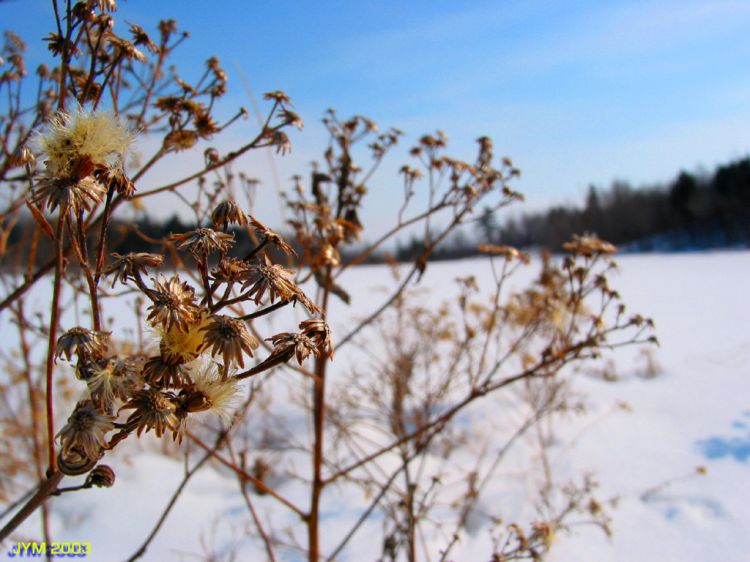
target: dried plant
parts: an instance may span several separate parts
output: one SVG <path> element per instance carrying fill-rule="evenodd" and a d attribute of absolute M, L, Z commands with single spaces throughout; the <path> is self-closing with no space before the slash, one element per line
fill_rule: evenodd
<path fill-rule="evenodd" d="M 37 509 L 42 511 L 42 535 L 49 542 L 48 514 L 55 495 L 115 484 L 111 451 L 149 434 L 180 443 L 188 439 L 200 449 L 173 495 L 176 500 L 193 474 L 211 461 L 235 473 L 256 536 L 270 561 L 282 550 L 300 550 L 308 560 L 336 559 L 377 510 L 382 516 L 382 560 L 447 559 L 460 536 L 478 515 L 487 483 L 497 475 L 506 454 L 520 437 L 536 430 L 544 460 L 544 421 L 574 408 L 568 389 L 571 363 L 598 358 L 603 350 L 651 339 L 649 320 L 628 315 L 607 280 L 615 247 L 588 234 L 567 245 L 571 255 L 560 261 L 545 257 L 540 277 L 526 289 L 505 295 L 506 280 L 531 260 L 516 248 L 482 245 L 495 274 L 491 300 L 481 301 L 476 278 L 459 278 L 459 297 L 436 309 L 421 304 L 411 288 L 422 277 L 437 246 L 462 226 L 476 220 L 477 208 L 495 211 L 523 198 L 509 184 L 520 173 L 507 158 L 496 161 L 490 138 L 479 138 L 477 158 L 470 163 L 448 157 L 446 134 L 423 135 L 411 150 L 412 163 L 401 168 L 403 195 L 393 226 L 373 242 L 363 243 L 362 209 L 377 169 L 403 136 L 396 128 L 384 132 L 362 115 L 343 120 L 331 110 L 324 119 L 329 141 L 305 188 L 300 176 L 284 199 L 292 234 L 288 239 L 263 224 L 235 197 L 256 183 L 230 168 L 241 155 L 261 148 L 290 151 L 289 128 L 303 126 L 288 96 L 279 90 L 265 95 L 269 110 L 252 141 L 224 154 L 209 144 L 194 171 L 145 191 L 140 188 L 144 173 L 182 151 L 198 151 L 247 113 L 242 109 L 223 123 L 214 112 L 226 90 L 227 75 L 216 58 L 210 58 L 200 79 L 190 84 L 168 66 L 171 54 L 187 37 L 173 20 L 161 21 L 154 35 L 132 23 L 124 36 L 115 24 L 115 2 L 54 3 L 55 30 L 45 38 L 55 63 L 27 76 L 22 40 L 7 32 L 0 70 L 0 92 L 8 102 L 1 116 L 0 182 L 6 187 L 0 219 L 0 256 L 5 271 L 0 312 L 17 337 L 18 351 L 2 351 L 5 414 L 2 418 L 0 498 L 15 513 L 0 533 L 3 540 Z M 538 491 L 539 521 L 500 524 L 499 513 L 486 514 L 498 528 L 492 560 L 539 559 L 551 546 L 554 535 L 577 513 L 606 528 L 606 520 L 589 479 L 577 486 L 557 484 L 547 467 Z M 341 275 L 381 251 L 400 233 L 423 228 L 424 239 L 419 258 L 398 268 L 398 285 L 371 313 L 341 335 L 328 326 L 333 299 L 352 302 Z M 158 240 L 162 254 L 110 252 L 117 233 L 112 221 L 128 201 L 143 208 L 143 201 L 167 192 L 179 198 L 191 183 L 200 188 L 190 203 L 197 226 Z M 488 399 L 510 404 L 524 419 L 477 450 L 454 422 L 477 404 Z M 322 552 L 322 504 L 337 501 L 354 489 L 364 490 L 368 503 L 331 552 Z M 137 333 L 111 329 L 105 311 L 112 302 L 133 295 Z M 300 435 L 268 401 L 276 393 L 289 393 L 288 407 L 298 408 L 309 419 L 310 435 Z M 141 164 L 131 164 L 128 153 L 145 137 L 159 139 L 157 149 Z M 309 490 L 309 503 L 299 506 L 284 495 L 283 481 L 300 481 Z M 255 495 L 272 497 L 279 510 L 270 523 L 258 517 Z M 424 467 L 457 458 L 460 451 L 472 451 L 476 462 L 433 471 Z M 49 312 L 36 314 L 31 294 L 52 284 Z M 174 505 L 173 500 L 130 560 L 143 556 Z M 232 253 L 239 232 L 255 243 L 240 257 Z M 81 486 L 59 487 L 65 476 L 88 474 Z M 75 306 L 84 306 L 88 316 L 75 324 L 69 324 Z M 36 80 L 34 100 L 22 93 L 22 85 Z M 219 414 L 210 424 L 193 421 L 204 412 Z M 272 316 L 285 327 L 280 333 L 261 320 Z M 343 372 L 348 356 L 362 358 L 350 372 Z M 143 337 L 144 328 L 154 336 L 151 345 Z"/>

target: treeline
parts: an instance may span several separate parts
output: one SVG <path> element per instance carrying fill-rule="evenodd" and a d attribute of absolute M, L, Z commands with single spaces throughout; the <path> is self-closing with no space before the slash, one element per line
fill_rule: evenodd
<path fill-rule="evenodd" d="M 496 217 L 487 213 L 479 220 L 479 234 L 495 243 L 524 247 L 545 247 L 557 251 L 573 234 L 594 233 L 601 238 L 633 251 L 670 251 L 739 246 L 747 246 L 750 242 L 750 158 L 744 158 L 719 167 L 713 174 L 694 174 L 683 171 L 669 184 L 636 189 L 625 182 L 616 182 L 608 189 L 590 188 L 583 206 L 556 206 L 544 212 L 530 213 L 498 223 Z"/>

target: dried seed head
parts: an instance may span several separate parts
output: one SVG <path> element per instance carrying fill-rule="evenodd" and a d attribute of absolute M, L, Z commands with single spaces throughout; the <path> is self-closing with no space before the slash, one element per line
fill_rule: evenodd
<path fill-rule="evenodd" d="M 101 184 L 93 176 L 87 176 L 75 180 L 67 178 L 60 179 L 45 176 L 36 183 L 31 199 L 32 203 L 45 207 L 51 212 L 59 207 L 62 216 L 70 210 L 77 214 L 85 210 L 91 210 L 95 204 L 101 202 L 106 191 L 106 187 Z"/>
<path fill-rule="evenodd" d="M 268 92 L 263 95 L 263 98 L 267 100 L 272 100 L 278 103 L 283 104 L 291 104 L 291 100 L 287 94 L 282 91 L 278 90 L 276 91 Z"/>
<path fill-rule="evenodd" d="M 285 333 L 275 335 L 268 339 L 274 346 L 271 356 L 285 357 L 284 362 L 288 361 L 292 356 L 296 357 L 298 364 L 301 364 L 316 348 L 315 342 L 307 336 L 301 333 Z"/>
<path fill-rule="evenodd" d="M 248 298 L 254 297 L 254 302 L 259 305 L 266 292 L 269 292 L 269 300 L 272 304 L 277 298 L 283 301 L 299 301 L 311 314 L 319 314 L 320 310 L 289 277 L 293 272 L 271 262 L 265 255 L 263 261 L 258 264 L 251 265 L 248 275 L 242 288 L 250 287 Z"/>
<path fill-rule="evenodd" d="M 218 228 L 226 229 L 229 224 L 235 224 L 243 226 L 248 224 L 248 217 L 240 208 L 234 200 L 225 200 L 216 207 L 212 213 L 211 218 L 214 225 Z"/>
<path fill-rule="evenodd" d="M 196 112 L 193 118 L 193 124 L 199 136 L 203 138 L 209 138 L 214 134 L 220 130 L 220 128 L 211 115 L 208 110 L 203 109 L 197 112 Z"/>
<path fill-rule="evenodd" d="M 190 362 L 199 356 L 206 347 L 204 340 L 204 330 L 209 324 L 211 317 L 207 311 L 200 310 L 195 317 L 181 328 L 174 325 L 167 329 L 160 329 L 161 337 L 159 346 L 161 355 L 165 363 L 171 365 L 178 365 Z"/>
<path fill-rule="evenodd" d="M 211 275 L 214 280 L 227 283 L 238 282 L 246 279 L 251 268 L 246 261 L 235 258 L 225 257 L 218 264 L 211 272 Z"/>
<path fill-rule="evenodd" d="M 203 328 L 205 344 L 211 349 L 211 355 L 221 354 L 223 362 L 227 366 L 234 362 L 244 368 L 243 352 L 253 357 L 253 350 L 259 346 L 259 342 L 248 331 L 243 321 L 222 315 L 214 315 L 207 326 Z"/>
<path fill-rule="evenodd" d="M 164 148 L 168 151 L 180 152 L 192 148 L 197 142 L 199 138 L 198 134 L 196 131 L 185 129 L 171 131 L 164 139 Z"/>
<path fill-rule="evenodd" d="M 330 329 L 327 323 L 322 318 L 315 318 L 301 321 L 299 327 L 303 334 L 312 340 L 316 346 L 316 355 L 321 356 L 332 357 L 334 352 L 334 347 L 332 342 Z"/>
<path fill-rule="evenodd" d="M 170 392 L 164 392 L 152 388 L 136 391 L 131 398 L 120 410 L 127 409 L 134 409 L 125 423 L 129 430 L 135 430 L 139 437 L 143 431 L 147 432 L 154 428 L 157 437 L 161 437 L 167 429 L 173 432 L 179 431 L 180 419 L 176 413 L 177 407 L 174 394 Z"/>
<path fill-rule="evenodd" d="M 44 158 L 48 177 L 56 179 L 70 178 L 79 179 L 88 175 L 85 170 L 106 169 L 114 167 L 121 167 L 133 138 L 132 134 L 124 123 L 113 113 L 104 111 L 88 112 L 79 108 L 75 113 L 61 112 L 52 118 L 46 130 L 37 138 Z"/>
<path fill-rule="evenodd" d="M 107 187 L 107 189 L 118 193 L 129 200 L 135 192 L 135 184 L 129 179 L 122 168 L 111 168 L 102 174 L 100 179 Z"/>
<path fill-rule="evenodd" d="M 159 48 L 151 39 L 142 27 L 134 24 L 130 23 L 130 29 L 134 44 L 137 45 L 144 46 L 146 49 L 155 54 L 159 52 Z"/>
<path fill-rule="evenodd" d="M 126 400 L 130 393 L 144 385 L 139 376 L 138 367 L 134 360 L 129 358 L 121 359 L 113 357 L 94 363 L 88 369 L 90 375 L 86 380 L 92 399 L 103 409 L 108 411 L 114 403 L 115 399 Z"/>
<path fill-rule="evenodd" d="M 142 372 L 142 376 L 145 382 L 154 387 L 161 388 L 177 388 L 183 386 L 185 379 L 185 374 L 181 364 L 177 364 L 167 363 L 161 355 L 148 359 L 144 365 Z"/>
<path fill-rule="evenodd" d="M 146 268 L 159 268 L 163 263 L 164 259 L 161 255 L 140 252 L 123 255 L 114 252 L 112 256 L 115 260 L 111 265 L 104 270 L 105 275 L 113 274 L 112 288 L 118 280 L 123 284 L 126 284 L 128 279 L 135 279 L 137 276 L 146 272 Z"/>
<path fill-rule="evenodd" d="M 577 255 L 588 257 L 605 254 L 612 254 L 618 251 L 616 246 L 608 242 L 600 240 L 596 235 L 587 234 L 583 236 L 574 235 L 572 242 L 563 243 L 563 248 Z"/>
<path fill-rule="evenodd" d="M 74 327 L 63 334 L 57 341 L 55 352 L 55 358 L 57 359 L 64 355 L 69 362 L 73 354 L 77 354 L 81 359 L 90 360 L 100 359 L 106 352 L 109 341 L 110 332 L 99 332 L 90 330 L 80 327 Z"/>
<path fill-rule="evenodd" d="M 147 57 L 130 41 L 110 33 L 107 38 L 108 43 L 112 46 L 116 54 L 115 56 L 119 58 L 123 58 L 127 60 L 136 60 L 140 62 L 145 62 Z"/>
<path fill-rule="evenodd" d="M 112 468 L 107 465 L 98 465 L 87 476 L 85 483 L 86 486 L 103 487 L 112 487 L 115 482 L 115 474 Z"/>
<path fill-rule="evenodd" d="M 250 215 L 250 223 L 256 231 L 270 243 L 275 246 L 284 253 L 288 255 L 297 255 L 293 248 L 287 244 L 279 234 L 266 226 L 255 218 Z"/>
<path fill-rule="evenodd" d="M 66 457 L 74 448 L 89 459 L 99 460 L 101 451 L 106 445 L 106 433 L 114 428 L 113 417 L 99 412 L 89 399 L 79 402 L 65 425 L 56 436 L 62 447 L 61 454 Z"/>
<path fill-rule="evenodd" d="M 225 254 L 234 241 L 234 235 L 217 231 L 211 228 L 199 228 L 189 232 L 178 234 L 173 234 L 169 236 L 169 240 L 177 242 L 177 247 L 190 252 L 197 260 L 203 260 L 209 253 L 218 252 Z"/>
<path fill-rule="evenodd" d="M 160 326 L 166 330 L 175 326 L 183 331 L 187 330 L 187 325 L 194 320 L 197 313 L 194 289 L 185 282 L 181 282 L 177 275 L 168 279 L 161 277 L 158 281 L 154 280 L 155 290 L 149 291 L 149 296 L 154 303 L 149 307 L 150 312 L 146 319 L 155 326 Z"/>
<path fill-rule="evenodd" d="M 511 246 L 500 246 L 488 244 L 480 244 L 478 247 L 479 252 L 494 255 L 503 255 L 507 261 L 511 261 L 515 259 L 528 264 L 530 261 L 530 256 L 527 254 L 520 251 L 516 248 Z"/>
<path fill-rule="evenodd" d="M 255 304 L 261 304 L 267 290 L 269 294 L 269 299 L 272 304 L 278 298 L 284 301 L 289 301 L 293 299 L 298 289 L 295 284 L 290 278 L 294 272 L 271 262 L 265 257 L 262 263 L 250 265 L 248 278 L 242 288 L 251 287 L 247 297 L 254 298 Z"/>
<path fill-rule="evenodd" d="M 193 384 L 182 392 L 180 396 L 184 406 L 188 412 L 210 412 L 215 413 L 226 420 L 230 417 L 239 397 L 240 387 L 237 379 L 232 378 L 224 379 L 217 365 L 209 360 L 192 368 L 190 372 Z"/>

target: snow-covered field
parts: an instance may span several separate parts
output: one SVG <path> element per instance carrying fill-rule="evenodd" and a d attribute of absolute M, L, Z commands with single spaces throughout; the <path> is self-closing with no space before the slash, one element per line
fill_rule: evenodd
<path fill-rule="evenodd" d="M 559 479 L 592 472 L 600 484 L 598 499 L 619 498 L 611 512 L 613 537 L 608 538 L 598 529 L 583 527 L 556 536 L 550 559 L 555 562 L 643 561 L 738 561 L 750 559 L 750 464 L 750 346 L 748 282 L 750 270 L 750 252 L 719 252 L 672 255 L 629 255 L 619 257 L 620 272 L 611 278 L 611 286 L 620 292 L 629 309 L 654 318 L 661 346 L 651 355 L 660 368 L 654 378 L 639 376 L 645 358 L 630 348 L 614 354 L 614 383 L 590 376 L 577 376 L 575 389 L 585 395 L 586 413 L 559 424 L 548 454 Z M 52 534 L 56 540 L 87 541 L 93 545 L 89 560 L 109 562 L 127 559 L 145 538 L 177 485 L 184 469 L 180 462 L 149 452 L 109 461 L 118 474 L 114 488 L 67 494 L 55 500 Z M 264 560 L 256 544 L 244 536 L 244 528 L 252 526 L 235 478 L 209 465 L 190 481 L 175 509 L 143 559 L 148 560 L 200 560 L 209 552 L 219 554 L 237 550 L 237 560 Z M 372 296 L 377 287 L 392 284 L 385 266 L 366 266 L 349 272 L 342 282 L 352 292 L 352 308 L 337 304 L 331 315 L 334 333 L 346 333 L 346 317 L 363 316 L 378 302 Z M 430 264 L 422 281 L 436 300 L 452 293 L 454 277 L 473 274 L 488 287 L 490 272 L 486 258 Z M 324 546 L 335 545 L 345 524 L 354 522 L 367 502 L 362 498 L 338 496 L 336 502 L 325 504 Z M 486 562 L 491 557 L 487 548 L 488 526 L 479 519 L 452 552 L 450 560 Z M 497 477 L 488 488 L 483 507 L 504 512 L 517 504 L 523 477 Z M 363 532 L 340 559 L 354 561 L 376 561 L 381 550 L 380 534 Z M 281 487 L 281 491 L 304 506 L 307 500 L 302 489 Z M 533 505 L 519 506 L 518 519 L 534 519 Z M 513 283 L 519 286 L 534 275 L 534 265 Z M 258 498 L 261 516 L 270 505 Z M 492 417 L 491 405 L 476 415 Z M 25 527 L 32 537 L 35 520 Z M 343 352 L 335 361 L 350 361 Z M 296 560 L 292 553 L 279 559 Z M 437 543 L 432 560 L 439 558 Z"/>

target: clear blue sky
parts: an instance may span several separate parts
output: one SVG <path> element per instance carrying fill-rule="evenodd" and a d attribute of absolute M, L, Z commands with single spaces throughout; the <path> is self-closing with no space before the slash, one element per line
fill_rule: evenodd
<path fill-rule="evenodd" d="M 750 2 L 742 1 L 511 0 L 507 1 L 307 1 L 261 2 L 233 1 L 119 0 L 119 18 L 152 28 L 160 18 L 174 17 L 192 36 L 177 59 L 186 76 L 212 53 L 219 56 L 230 75 L 230 94 L 226 99 L 226 114 L 236 105 L 250 105 L 236 69 L 241 66 L 255 93 L 281 88 L 291 95 L 307 126 L 293 137 L 293 155 L 277 162 L 281 179 L 306 171 L 324 139 L 318 121 L 327 107 L 335 107 L 343 116 L 357 112 L 374 118 L 382 127 L 396 126 L 410 134 L 405 143 L 438 128 L 447 131 L 455 155 L 470 158 L 478 135 L 493 136 L 498 152 L 510 156 L 524 173 L 517 187 L 526 194 L 531 208 L 554 202 L 580 202 L 590 182 L 603 187 L 618 178 L 637 184 L 669 180 L 682 168 L 709 167 L 748 154 L 750 139 Z M 7 0 L 0 4 L 1 27 L 18 29 L 29 41 L 46 33 L 52 24 L 49 2 L 38 0 Z M 399 182 L 386 176 L 403 163 L 398 159 L 375 181 L 373 221 L 387 215 Z M 267 161 L 254 159 L 248 172 L 270 180 L 263 168 Z"/>

